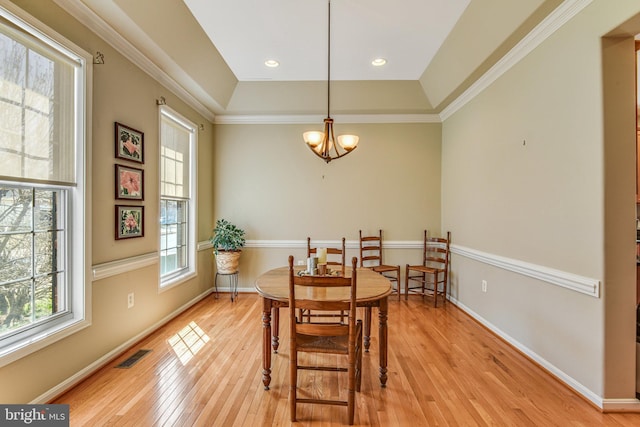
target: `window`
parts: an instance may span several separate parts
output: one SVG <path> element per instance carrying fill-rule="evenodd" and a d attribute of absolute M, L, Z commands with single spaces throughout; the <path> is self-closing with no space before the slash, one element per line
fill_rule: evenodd
<path fill-rule="evenodd" d="M 195 260 L 196 248 L 195 227 L 196 221 L 195 217 L 196 207 L 193 195 L 195 191 L 195 158 L 197 135 L 195 125 L 163 105 L 160 110 L 160 191 L 161 195 L 160 204 L 160 268 L 161 288 L 176 284 L 195 274 Z"/>
<path fill-rule="evenodd" d="M 59 35 L 41 33 L 34 20 L 16 9 L 14 13 L 0 7 L 0 362 L 1 366 L 66 336 L 89 324 L 88 297 L 90 269 L 86 267 L 88 240 L 86 235 L 87 219 L 85 170 L 86 144 L 84 119 L 87 105 L 85 89 L 90 76 L 85 65 L 90 56 L 65 42 L 58 42 Z"/>

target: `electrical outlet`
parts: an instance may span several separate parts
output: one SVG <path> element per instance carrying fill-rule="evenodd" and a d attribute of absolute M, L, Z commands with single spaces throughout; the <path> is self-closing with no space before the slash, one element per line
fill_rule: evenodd
<path fill-rule="evenodd" d="M 134 305 L 134 293 L 129 293 L 128 296 L 128 308 L 132 308 Z"/>
<path fill-rule="evenodd" d="M 482 292 L 487 292 L 487 282 L 486 280 L 482 280 Z"/>

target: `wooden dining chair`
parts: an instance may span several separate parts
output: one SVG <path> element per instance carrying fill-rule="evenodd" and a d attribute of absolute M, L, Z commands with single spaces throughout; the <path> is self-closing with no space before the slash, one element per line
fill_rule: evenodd
<path fill-rule="evenodd" d="M 357 257 L 352 258 L 352 277 L 336 276 L 317 276 L 299 275 L 295 273 L 293 263 L 294 257 L 289 255 L 289 297 L 290 319 L 290 406 L 291 422 L 296 421 L 296 412 L 298 403 L 347 406 L 349 426 L 354 423 L 355 405 L 355 392 L 361 389 L 362 349 L 363 332 L 361 319 L 356 321 Z M 317 390 L 317 382 L 311 389 L 304 388 L 305 398 L 298 397 L 298 370 L 307 370 L 337 372 L 347 372 L 347 381 L 346 400 L 325 398 L 331 393 L 325 390 Z M 319 322 L 300 322 L 294 312 L 299 308 L 317 311 L 334 311 L 339 310 L 348 312 L 347 322 L 330 322 L 326 320 Z M 349 287 L 348 300 L 328 300 L 323 297 L 331 293 L 330 288 Z M 326 362 L 327 358 L 306 355 L 301 357 L 301 353 L 315 353 L 340 355 L 343 363 L 330 365 Z M 344 382 L 335 380 L 328 384 L 344 384 Z M 312 363 L 319 360 L 323 363 Z"/>
<path fill-rule="evenodd" d="M 360 252 L 360 267 L 366 267 L 382 275 L 389 280 L 396 283 L 394 291 L 397 293 L 398 301 L 400 300 L 400 265 L 386 265 L 383 263 L 382 250 L 382 231 L 380 228 L 378 236 L 362 236 L 362 230 L 359 230 Z"/>
<path fill-rule="evenodd" d="M 345 257 L 346 253 L 345 246 L 345 239 L 343 236 L 341 243 L 341 247 L 337 248 L 326 248 L 327 254 L 327 265 L 341 266 L 345 266 Z M 311 247 L 311 239 L 309 236 L 307 239 L 307 258 L 313 256 L 317 256 L 318 247 Z"/>
<path fill-rule="evenodd" d="M 428 231 L 424 230 L 423 257 L 423 261 L 421 265 L 406 265 L 405 280 L 405 299 L 407 299 L 409 292 L 419 293 L 423 296 L 430 294 L 434 296 L 434 307 L 437 307 L 437 299 L 438 295 L 442 295 L 446 303 L 447 295 L 448 273 L 449 269 L 451 233 L 447 232 L 446 238 L 436 237 L 428 237 Z M 414 286 L 409 286 L 411 282 Z"/>
<path fill-rule="evenodd" d="M 346 240 L 343 236 L 341 243 L 341 247 L 325 248 L 327 257 L 326 262 L 327 266 L 341 267 L 345 267 L 346 246 L 345 244 Z M 299 315 L 301 320 L 306 318 L 308 320 L 312 317 L 326 317 L 327 313 L 315 315 L 309 310 L 299 309 Z M 311 238 L 307 237 L 307 258 L 313 256 L 317 256 L 318 251 L 318 247 L 311 247 Z M 343 321 L 343 313 L 339 314 L 333 314 L 333 316 L 340 316 Z"/>

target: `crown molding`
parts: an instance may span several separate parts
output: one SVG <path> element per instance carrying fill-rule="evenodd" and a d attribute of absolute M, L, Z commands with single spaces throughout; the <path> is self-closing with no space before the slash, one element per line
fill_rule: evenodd
<path fill-rule="evenodd" d="M 186 89 L 164 71 L 133 45 L 129 42 L 112 27 L 85 4 L 78 0 L 53 0 L 56 4 L 103 39 L 126 58 L 158 82 L 164 86 L 186 103 L 207 119 L 213 122 L 215 115 L 203 104 Z"/>
<path fill-rule="evenodd" d="M 343 123 L 440 123 L 450 117 L 482 92 L 523 58 L 592 2 L 594 0 L 566 0 L 472 85 L 438 114 L 397 114 L 345 115 L 334 116 L 334 119 Z M 112 27 L 82 2 L 78 0 L 53 0 L 64 10 L 91 29 L 124 56 L 209 120 L 218 124 L 312 124 L 322 120 L 324 116 L 312 115 L 216 115 L 187 90 L 123 37 Z"/>
<path fill-rule="evenodd" d="M 325 115 L 217 115 L 215 118 L 215 124 L 315 124 L 323 121 Z M 367 115 L 347 114 L 345 115 L 333 115 L 332 118 L 336 121 L 342 123 L 355 123 L 359 124 L 378 123 L 441 123 L 440 116 L 436 114 L 369 114 Z"/>
<path fill-rule="evenodd" d="M 543 20 L 492 67 L 440 113 L 440 117 L 443 122 L 472 100 L 553 34 L 586 7 L 594 0 L 566 0 Z"/>

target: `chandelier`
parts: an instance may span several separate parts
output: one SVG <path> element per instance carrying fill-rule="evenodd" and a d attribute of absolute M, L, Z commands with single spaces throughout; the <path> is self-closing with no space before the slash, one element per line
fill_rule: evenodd
<path fill-rule="evenodd" d="M 328 21 L 327 78 L 327 116 L 324 120 L 324 131 L 308 131 L 303 133 L 303 138 L 305 142 L 314 153 L 328 163 L 332 160 L 342 157 L 348 154 L 356 148 L 360 137 L 353 135 L 338 135 L 337 141 L 334 135 L 333 120 L 330 116 L 330 62 L 331 40 L 330 30 L 331 14 L 331 0 L 328 0 Z"/>

